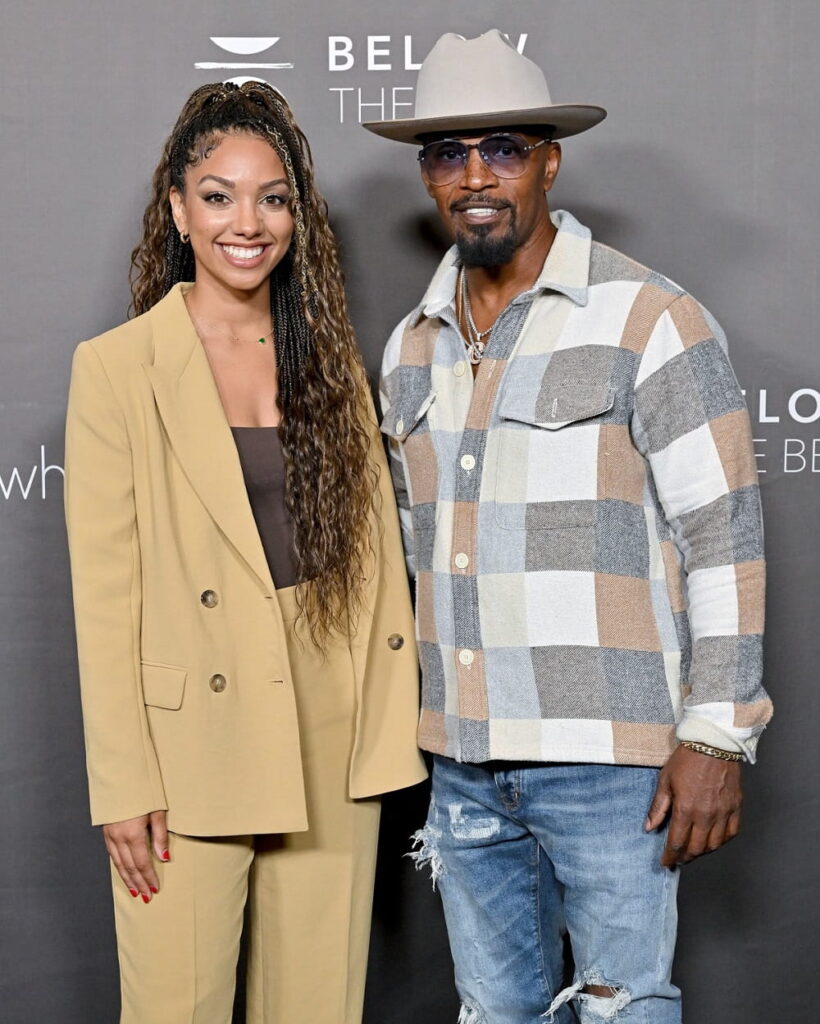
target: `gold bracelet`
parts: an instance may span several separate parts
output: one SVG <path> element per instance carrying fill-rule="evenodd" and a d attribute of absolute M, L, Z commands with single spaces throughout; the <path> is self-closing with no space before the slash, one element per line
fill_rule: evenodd
<path fill-rule="evenodd" d="M 688 749 L 716 758 L 727 761 L 736 762 L 744 760 L 744 756 L 741 752 L 728 751 L 705 744 L 693 741 L 680 741 L 680 745 Z"/>

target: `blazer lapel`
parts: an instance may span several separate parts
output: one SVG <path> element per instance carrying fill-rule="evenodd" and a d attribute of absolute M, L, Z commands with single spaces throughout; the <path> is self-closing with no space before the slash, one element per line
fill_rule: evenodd
<path fill-rule="evenodd" d="M 158 410 L 173 450 L 183 470 L 203 504 L 227 540 L 257 575 L 271 594 L 275 589 L 248 498 L 240 462 L 208 360 L 187 312 L 183 296 L 189 286 L 177 285 L 150 312 L 154 345 L 154 362 L 143 366 L 153 388 Z"/>

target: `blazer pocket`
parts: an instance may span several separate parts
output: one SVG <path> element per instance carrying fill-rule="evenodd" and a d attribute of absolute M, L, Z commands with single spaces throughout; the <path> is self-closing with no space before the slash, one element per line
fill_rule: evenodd
<path fill-rule="evenodd" d="M 177 710 L 181 707 L 187 675 L 187 670 L 183 668 L 164 664 L 143 661 L 141 665 L 143 696 L 145 706 L 157 707 L 172 710 Z"/>

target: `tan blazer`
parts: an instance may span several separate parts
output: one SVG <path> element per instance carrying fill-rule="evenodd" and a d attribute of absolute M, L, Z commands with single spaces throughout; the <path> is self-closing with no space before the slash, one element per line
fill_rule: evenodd
<path fill-rule="evenodd" d="M 296 711 L 283 620 L 247 495 L 239 459 L 208 362 L 186 310 L 181 286 L 177 286 L 149 312 L 77 348 L 73 362 L 66 435 L 66 511 L 71 559 L 92 818 L 95 823 L 113 822 L 167 807 L 169 828 L 189 835 L 226 835 L 305 830 L 307 823 Z M 392 488 L 374 423 L 373 454 L 380 466 L 381 524 L 373 516 L 374 560 L 358 629 L 350 645 L 357 700 L 356 736 L 349 771 L 349 796 L 363 797 L 418 783 L 426 774 L 416 743 L 418 674 L 413 622 Z"/>

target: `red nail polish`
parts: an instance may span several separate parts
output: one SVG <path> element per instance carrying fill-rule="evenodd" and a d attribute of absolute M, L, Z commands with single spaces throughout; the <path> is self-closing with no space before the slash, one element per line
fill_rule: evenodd
<path fill-rule="evenodd" d="M 170 854 L 168 850 L 164 850 L 162 853 L 162 860 L 166 862 L 170 860 Z"/>
<path fill-rule="evenodd" d="M 150 902 L 150 897 L 147 895 L 143 893 L 141 896 L 144 903 L 146 904 Z"/>
<path fill-rule="evenodd" d="M 148 887 L 150 888 L 151 893 L 156 894 L 158 893 L 158 888 L 152 885 Z"/>
<path fill-rule="evenodd" d="M 129 891 L 132 897 L 136 898 L 138 895 L 138 891 L 135 889 L 129 889 Z"/>

